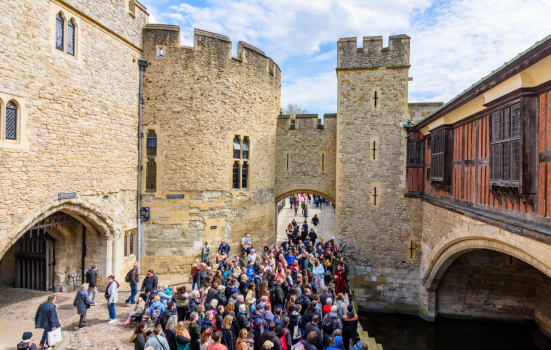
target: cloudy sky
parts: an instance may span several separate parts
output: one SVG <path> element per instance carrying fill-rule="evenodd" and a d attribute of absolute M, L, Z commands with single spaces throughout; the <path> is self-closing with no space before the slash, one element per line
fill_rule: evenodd
<path fill-rule="evenodd" d="M 295 103 L 313 113 L 336 113 L 336 41 L 342 37 L 358 37 L 360 47 L 364 36 L 383 35 L 383 46 L 388 46 L 388 36 L 405 33 L 411 37 L 411 60 L 409 98 L 411 102 L 436 101 L 446 102 L 489 73 L 551 33 L 549 22 L 551 7 L 548 0 L 251 0 L 139 0 L 148 8 L 151 23 L 175 24 L 181 26 L 182 44 L 193 46 L 193 27 L 226 35 L 232 40 L 235 53 L 238 41 L 245 41 L 261 49 L 277 63 L 282 71 L 282 104 Z"/>

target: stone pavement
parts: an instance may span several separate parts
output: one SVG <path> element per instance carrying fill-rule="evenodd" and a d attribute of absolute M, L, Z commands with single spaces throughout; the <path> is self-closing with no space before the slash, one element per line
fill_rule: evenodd
<path fill-rule="evenodd" d="M 76 313 L 76 309 L 72 305 L 76 292 L 57 293 L 57 311 L 63 331 L 70 331 L 70 340 L 67 349 L 114 349 L 121 348 L 127 350 L 134 350 L 134 345 L 127 342 L 134 331 L 123 324 L 133 308 L 125 306 L 124 301 L 129 296 L 130 292 L 119 292 L 119 301 L 116 305 L 117 318 L 118 322 L 111 325 L 107 325 L 108 317 L 107 305 L 102 293 L 98 293 L 96 300 L 100 305 L 89 308 L 87 318 L 87 327 L 80 331 L 76 330 L 78 325 L 79 317 Z M 0 338 L 0 350 L 9 349 L 15 349 L 16 344 L 21 340 L 22 332 L 31 331 L 36 342 L 40 341 L 43 331 L 39 329 L 34 329 L 34 316 L 39 305 L 46 300 L 50 292 L 42 292 L 23 289 L 18 289 L 4 285 L 0 285 L 0 328 L 3 334 Z"/>
<path fill-rule="evenodd" d="M 332 205 L 323 205 L 321 209 L 316 209 L 312 200 L 312 203 L 308 203 L 308 218 L 307 218 L 309 227 L 312 227 L 311 221 L 315 214 L 317 214 L 320 222 L 315 230 L 319 238 L 323 238 L 325 241 L 336 235 L 335 234 L 335 214 Z M 294 218 L 299 226 L 301 226 L 304 220 L 304 218 L 301 213 L 301 207 L 295 217 L 294 209 L 291 209 L 287 198 L 286 200 L 285 207 L 280 211 L 278 218 L 278 226 L 277 241 L 280 243 L 287 239 L 285 231 L 289 223 L 291 223 Z"/>

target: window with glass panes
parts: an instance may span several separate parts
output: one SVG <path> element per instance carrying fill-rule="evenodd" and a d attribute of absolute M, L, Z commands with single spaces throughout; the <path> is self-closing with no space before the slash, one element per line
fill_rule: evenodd
<path fill-rule="evenodd" d="M 235 189 L 239 189 L 239 165 L 236 161 L 233 166 L 232 183 L 232 188 Z"/>
<path fill-rule="evenodd" d="M 421 140 L 408 140 L 408 165 L 422 165 L 423 163 L 423 141 Z"/>
<path fill-rule="evenodd" d="M 432 136 L 431 145 L 431 180 L 442 180 L 444 176 L 444 154 L 445 144 L 444 146 L 445 138 L 445 134 L 443 133 Z"/>
<path fill-rule="evenodd" d="M 156 156 L 157 148 L 157 138 L 156 134 L 154 130 L 149 130 L 147 136 L 146 148 L 148 157 L 154 157 Z"/>
<path fill-rule="evenodd" d="M 492 166 L 491 174 L 492 180 L 503 181 L 519 181 L 520 173 L 520 104 L 517 104 L 495 112 L 491 114 L 492 132 L 491 146 Z"/>
<path fill-rule="evenodd" d="M 235 136 L 233 142 L 233 158 L 236 159 L 240 159 L 241 157 L 241 144 L 238 136 Z"/>

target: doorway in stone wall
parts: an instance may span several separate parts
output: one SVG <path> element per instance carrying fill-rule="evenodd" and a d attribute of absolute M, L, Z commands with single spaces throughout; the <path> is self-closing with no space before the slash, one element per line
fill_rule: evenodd
<path fill-rule="evenodd" d="M 54 251 L 55 247 L 55 239 L 48 234 L 43 228 L 33 230 L 29 230 L 16 242 L 15 249 L 15 265 L 16 269 L 15 274 L 15 287 L 45 291 L 54 289 L 54 281 L 55 255 Z"/>

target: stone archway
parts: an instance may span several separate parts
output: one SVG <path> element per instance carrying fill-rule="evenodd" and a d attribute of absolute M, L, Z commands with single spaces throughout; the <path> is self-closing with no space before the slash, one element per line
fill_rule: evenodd
<path fill-rule="evenodd" d="M 69 200 L 53 200 L 48 204 L 44 204 L 31 210 L 19 224 L 12 229 L 8 236 L 0 242 L 0 280 L 25 288 L 41 289 L 45 285 L 52 289 L 54 285 L 66 290 L 70 281 L 67 276 L 72 275 L 79 276 L 76 282 L 80 281 L 85 270 L 89 268 L 94 263 L 100 265 L 98 276 L 113 272 L 113 238 L 121 236 L 109 216 L 98 207 L 80 199 L 76 198 Z M 39 283 L 31 282 L 21 283 L 22 278 L 40 279 Z M 33 274 L 20 275 L 21 269 L 29 269 Z M 42 272 L 47 273 L 46 284 L 41 276 Z M 45 248 L 40 247 L 44 244 L 50 246 L 47 250 L 50 254 L 45 253 Z M 44 259 L 49 268 L 43 269 L 44 263 L 39 259 Z M 53 244 L 41 242 L 45 238 Z M 39 249 L 32 248 L 35 244 Z M 35 252 L 41 253 L 36 256 Z M 42 287 L 36 288 L 37 284 Z"/>
<path fill-rule="evenodd" d="M 303 188 L 298 188 L 290 190 L 285 191 L 276 195 L 276 197 L 275 202 L 278 203 L 283 199 L 291 195 L 299 193 L 307 193 L 315 195 L 320 196 L 328 200 L 332 203 L 336 203 L 333 195 L 324 191 L 323 191 L 316 189 L 311 188 L 307 188 L 301 187 Z"/>
<path fill-rule="evenodd" d="M 465 260 L 465 255 L 476 253 L 480 250 L 502 253 L 507 256 L 514 257 L 532 268 L 536 272 L 537 284 L 535 296 L 535 318 L 538 325 L 545 329 L 551 330 L 551 318 L 540 311 L 549 307 L 551 303 L 544 300 L 541 296 L 546 295 L 551 287 L 551 247 L 543 243 L 486 225 L 465 227 L 460 225 L 452 232 L 442 237 L 434 247 L 428 252 L 424 252 L 421 267 L 421 277 L 420 316 L 427 320 L 434 321 L 439 312 L 438 308 L 440 303 L 438 294 L 440 285 L 451 265 L 460 259 Z"/>

